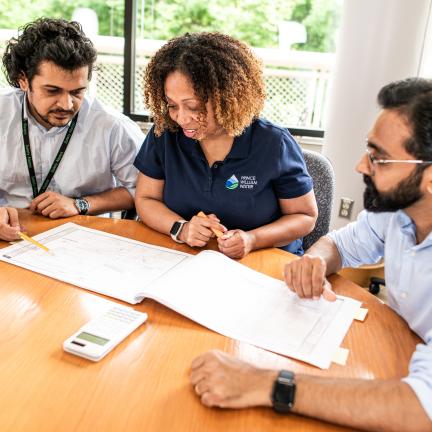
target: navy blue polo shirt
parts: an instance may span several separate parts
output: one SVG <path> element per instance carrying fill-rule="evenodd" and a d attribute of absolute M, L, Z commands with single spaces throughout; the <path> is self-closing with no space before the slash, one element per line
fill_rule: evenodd
<path fill-rule="evenodd" d="M 247 128 L 242 135 L 234 138 L 233 145 L 225 160 L 216 162 L 210 167 L 198 142 L 185 136 L 181 130 L 174 133 L 166 131 L 159 137 L 155 136 L 153 127 L 149 132 L 134 162 L 135 167 L 145 175 L 155 179 L 164 180 L 163 202 L 172 210 L 188 221 L 201 210 L 206 214 L 214 213 L 227 228 L 248 231 L 273 222 L 282 216 L 277 199 L 287 199 L 299 197 L 309 192 L 312 188 L 312 180 L 307 172 L 300 147 L 286 129 L 275 125 L 263 119 L 257 119 Z M 302 243 L 299 239 L 282 248 L 293 253 L 302 254 Z"/>

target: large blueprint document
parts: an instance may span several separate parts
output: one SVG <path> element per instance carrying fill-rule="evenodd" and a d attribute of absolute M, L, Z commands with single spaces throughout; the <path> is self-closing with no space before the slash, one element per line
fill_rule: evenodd
<path fill-rule="evenodd" d="M 165 248 L 159 247 L 70 223 L 67 223 L 34 237 L 52 251 L 52 255 L 30 244 L 23 242 L 0 250 L 0 260 L 100 293 L 132 303 L 137 303 L 148 297 L 155 300 L 210 329 L 229 337 L 243 341 L 271 351 L 305 361 L 322 368 L 328 368 L 332 358 L 349 328 L 360 303 L 350 298 L 339 296 L 335 302 L 303 300 L 288 290 L 283 282 L 253 270 L 217 252 L 204 251 L 195 256 Z"/>
<path fill-rule="evenodd" d="M 147 286 L 182 261 L 188 258 L 190 254 L 148 244 L 123 237 L 84 227 L 71 223 L 67 223 L 33 237 L 49 248 L 51 254 L 29 243 L 23 241 L 12 246 L 0 250 L 0 260 L 8 262 L 71 284 L 134 304 L 141 302 L 145 296 L 144 291 Z"/>

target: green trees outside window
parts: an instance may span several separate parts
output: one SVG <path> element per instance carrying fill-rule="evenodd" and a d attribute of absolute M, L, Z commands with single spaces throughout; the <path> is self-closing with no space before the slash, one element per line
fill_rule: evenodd
<path fill-rule="evenodd" d="M 213 1 L 193 0 L 186 2 L 182 0 L 137 0 L 138 9 L 137 20 L 137 28 L 140 38 L 165 40 L 186 32 L 207 31 L 218 31 L 229 34 L 255 47 L 274 48 L 278 46 L 279 23 L 283 21 L 297 21 L 306 27 L 308 37 L 306 43 L 292 46 L 297 50 L 321 52 L 333 52 L 335 48 L 335 29 L 339 23 L 340 0 L 217 0 Z M 85 0 L 70 2 L 59 0 L 41 0 L 30 2 L 26 0 L 0 0 L 0 29 L 16 29 L 24 24 L 41 16 L 71 18 L 74 9 L 78 7 L 91 8 L 96 12 L 99 20 L 99 34 L 109 36 L 123 36 L 124 0 Z"/>

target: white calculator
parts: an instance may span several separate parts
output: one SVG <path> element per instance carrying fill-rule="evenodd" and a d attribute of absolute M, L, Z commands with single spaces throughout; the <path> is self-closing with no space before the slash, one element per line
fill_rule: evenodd
<path fill-rule="evenodd" d="M 106 355 L 119 343 L 133 331 L 146 321 L 147 317 L 146 313 L 137 312 L 132 308 L 116 305 L 103 314 L 95 318 L 80 328 L 80 330 L 67 339 L 63 344 L 63 349 L 68 352 L 85 358 L 94 361 L 99 361 Z"/>

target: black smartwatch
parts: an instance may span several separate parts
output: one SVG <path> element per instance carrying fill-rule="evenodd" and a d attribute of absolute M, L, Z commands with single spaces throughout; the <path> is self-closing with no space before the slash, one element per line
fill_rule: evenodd
<path fill-rule="evenodd" d="M 286 370 L 281 370 L 277 378 L 274 383 L 271 397 L 273 408 L 276 412 L 281 413 L 286 413 L 290 412 L 294 405 L 296 388 L 295 379 L 294 373 Z"/>
<path fill-rule="evenodd" d="M 171 238 L 175 241 L 179 243 L 185 243 L 179 239 L 179 236 L 184 225 L 184 224 L 188 222 L 185 220 L 181 220 L 174 222 L 174 223 L 171 228 L 170 231 Z"/>
<path fill-rule="evenodd" d="M 84 198 L 75 198 L 74 201 L 74 203 L 80 215 L 86 215 L 88 212 L 90 208 L 90 205 L 88 201 Z"/>

